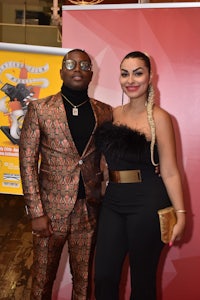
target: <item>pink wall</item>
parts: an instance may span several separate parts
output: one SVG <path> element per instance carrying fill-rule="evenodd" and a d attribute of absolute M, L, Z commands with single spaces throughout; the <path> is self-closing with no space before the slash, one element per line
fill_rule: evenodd
<path fill-rule="evenodd" d="M 118 83 L 119 71 L 119 64 L 124 55 L 133 50 L 139 50 L 147 52 L 153 57 L 154 82 L 157 87 L 157 102 L 172 114 L 177 138 L 177 152 L 183 179 L 186 207 L 188 211 L 187 218 L 187 227 L 183 243 L 174 246 L 170 249 L 166 248 L 161 259 L 158 278 L 159 288 L 162 293 L 162 300 L 172 300 L 176 299 L 187 300 L 200 300 L 199 278 L 200 272 L 200 237 L 199 233 L 200 223 L 199 181 L 200 171 L 200 123 L 199 119 L 200 107 L 200 86 L 199 81 L 200 73 L 200 8 L 151 8 L 135 8 L 134 5 L 112 6 L 108 9 L 104 9 L 106 5 L 97 5 L 93 9 L 69 7 L 65 6 L 63 10 L 63 48 L 81 48 L 90 53 L 94 60 L 94 75 L 93 82 L 90 86 L 90 95 L 116 106 L 120 104 L 121 98 L 121 91 Z M 58 300 L 69 298 L 63 298 L 67 289 L 66 283 L 70 277 L 66 269 L 61 284 L 57 282 Z M 127 295 L 130 290 L 127 286 Z"/>

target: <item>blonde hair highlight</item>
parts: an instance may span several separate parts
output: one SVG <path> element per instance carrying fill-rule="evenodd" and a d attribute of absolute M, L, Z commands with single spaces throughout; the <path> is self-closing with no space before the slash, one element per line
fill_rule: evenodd
<path fill-rule="evenodd" d="M 154 166 L 158 166 L 159 164 L 154 161 L 154 148 L 156 140 L 156 131 L 155 122 L 153 116 L 154 97 L 154 89 L 152 85 L 153 84 L 149 84 L 148 93 L 148 97 L 146 106 L 147 112 L 147 117 L 149 125 L 150 125 L 151 135 L 150 151 L 151 155 L 151 161 Z"/>

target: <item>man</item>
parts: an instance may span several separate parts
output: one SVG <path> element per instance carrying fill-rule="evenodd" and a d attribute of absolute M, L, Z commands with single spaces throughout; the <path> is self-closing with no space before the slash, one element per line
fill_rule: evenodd
<path fill-rule="evenodd" d="M 72 295 L 72 300 L 84 300 L 89 299 L 89 275 L 94 247 L 96 230 L 96 225 L 101 193 L 101 178 L 99 153 L 95 150 L 94 139 L 94 131 L 101 123 L 112 119 L 112 109 L 109 105 L 88 97 L 88 86 L 93 76 L 91 60 L 85 51 L 78 49 L 73 49 L 67 53 L 63 59 L 60 75 L 63 82 L 61 91 L 55 95 L 31 102 L 28 107 L 20 137 L 20 146 L 19 150 L 21 175 L 24 194 L 27 210 L 32 222 L 33 244 L 33 276 L 31 299 L 41 299 L 50 300 L 62 250 L 66 241 L 68 242 L 70 269 L 71 269 L 73 286 Z M 40 167 L 37 166 L 40 158 Z"/>

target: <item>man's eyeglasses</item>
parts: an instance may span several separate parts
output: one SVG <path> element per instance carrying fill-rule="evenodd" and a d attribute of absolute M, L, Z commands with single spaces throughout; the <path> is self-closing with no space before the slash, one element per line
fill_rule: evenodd
<path fill-rule="evenodd" d="M 63 63 L 65 67 L 67 70 L 71 70 L 75 69 L 77 65 L 77 61 L 70 59 L 66 59 L 68 60 L 64 60 Z M 78 62 L 79 66 L 82 71 L 90 71 L 92 67 L 91 63 L 88 61 L 82 61 Z"/>

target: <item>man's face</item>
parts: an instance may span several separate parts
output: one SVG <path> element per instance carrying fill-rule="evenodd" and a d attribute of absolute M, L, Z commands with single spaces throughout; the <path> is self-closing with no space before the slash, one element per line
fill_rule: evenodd
<path fill-rule="evenodd" d="M 61 79 L 62 79 L 65 86 L 73 90 L 83 90 L 87 89 L 90 82 L 92 78 L 93 73 L 91 70 L 90 64 L 91 64 L 90 60 L 87 54 L 83 52 L 77 51 L 70 53 L 66 55 L 63 61 L 62 68 L 60 71 Z"/>

